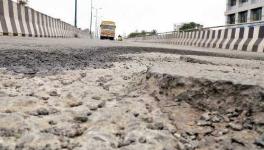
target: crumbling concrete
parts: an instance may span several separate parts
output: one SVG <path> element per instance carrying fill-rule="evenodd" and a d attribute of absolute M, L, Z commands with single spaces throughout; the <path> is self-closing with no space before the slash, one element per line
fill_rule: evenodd
<path fill-rule="evenodd" d="M 0 141 L 0 148 L 5 150 L 34 149 L 38 150 L 47 149 L 105 150 L 118 149 L 128 150 L 143 149 L 167 150 L 184 149 L 263 149 L 263 131 L 264 127 L 263 104 L 263 62 L 258 60 L 234 59 L 223 57 L 214 57 L 210 55 L 200 56 L 186 52 L 185 55 L 158 48 L 130 47 L 111 47 L 78 49 L 64 48 L 56 48 L 48 50 L 43 47 L 35 50 L 30 49 L 20 50 L 9 49 L 0 51 Z"/>

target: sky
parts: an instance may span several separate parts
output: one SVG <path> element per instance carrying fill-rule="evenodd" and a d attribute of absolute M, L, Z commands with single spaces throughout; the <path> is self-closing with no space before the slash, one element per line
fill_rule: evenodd
<path fill-rule="evenodd" d="M 117 26 L 117 34 L 126 35 L 137 30 L 139 31 L 143 30 L 150 31 L 155 29 L 159 32 L 173 31 L 173 24 L 193 21 L 202 24 L 207 27 L 212 26 L 225 25 L 225 19 L 224 14 L 226 7 L 226 0 L 93 0 L 94 6 L 96 8 L 103 8 L 98 11 L 98 23 L 102 20 L 111 20 L 116 22 Z M 75 0 L 29 0 L 29 7 L 56 18 L 58 18 L 71 24 L 74 24 L 74 6 Z M 78 27 L 85 29 L 90 27 L 90 6 L 91 0 L 78 0 Z M 95 26 L 93 22 L 93 31 Z M 95 16 L 95 9 L 94 14 Z"/>

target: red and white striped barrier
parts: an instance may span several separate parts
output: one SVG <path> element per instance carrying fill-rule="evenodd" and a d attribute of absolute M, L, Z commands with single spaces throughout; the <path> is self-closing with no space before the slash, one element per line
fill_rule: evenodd
<path fill-rule="evenodd" d="M 264 52 L 264 26 L 256 25 L 257 26 L 252 26 L 232 28 L 221 29 L 217 30 L 205 29 L 199 31 L 181 32 L 175 32 L 158 35 L 142 37 L 133 38 L 128 40 L 143 42 L 154 43 L 159 43 L 179 45 L 193 46 L 197 47 L 214 48 L 220 49 L 237 50 L 241 51 L 260 52 Z"/>
<path fill-rule="evenodd" d="M 20 36 L 35 37 L 75 37 L 80 31 L 80 30 L 69 24 L 62 21 L 58 19 L 53 18 L 37 11 L 31 8 L 20 5 L 10 0 L 0 0 L 0 35 Z"/>

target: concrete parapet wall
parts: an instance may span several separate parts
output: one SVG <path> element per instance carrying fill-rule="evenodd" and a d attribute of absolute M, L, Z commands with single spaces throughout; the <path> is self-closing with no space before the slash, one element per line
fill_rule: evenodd
<path fill-rule="evenodd" d="M 0 0 L 0 35 L 20 36 L 33 37 L 62 37 L 60 38 L 69 37 L 74 37 L 80 33 L 79 29 L 78 29 L 71 25 L 58 19 L 53 18 L 28 7 L 20 5 L 10 0 Z"/>
<path fill-rule="evenodd" d="M 197 31 L 185 32 L 174 32 L 158 35 L 134 38 L 129 40 L 142 42 L 155 43 L 162 43 L 167 44 L 182 45 L 198 47 L 213 48 L 221 49 L 236 50 L 242 51 L 259 52 L 264 52 L 264 26 L 250 26 L 252 27 L 231 28 L 221 29 L 217 30 L 205 29 Z"/>

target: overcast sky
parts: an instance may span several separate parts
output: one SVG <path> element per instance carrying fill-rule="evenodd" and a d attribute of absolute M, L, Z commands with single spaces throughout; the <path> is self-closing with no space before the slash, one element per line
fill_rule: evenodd
<path fill-rule="evenodd" d="M 101 16 L 103 20 L 114 20 L 117 24 L 117 33 L 120 34 L 127 33 L 127 34 L 136 30 L 150 30 L 155 29 L 159 32 L 172 31 L 174 23 L 179 23 L 193 21 L 202 24 L 206 26 L 210 26 L 225 25 L 225 19 L 224 15 L 226 4 L 226 0 L 94 0 L 94 7 L 103 9 L 99 11 L 99 17 Z M 29 6 L 39 11 L 54 17 L 59 18 L 69 23 L 73 24 L 74 20 L 74 0 L 30 0 Z M 90 0 L 78 0 L 78 27 L 81 27 L 83 29 L 89 27 L 90 19 Z"/>

